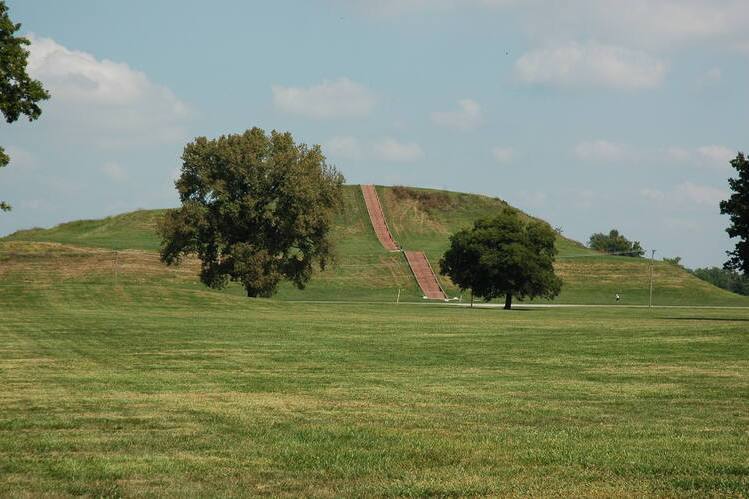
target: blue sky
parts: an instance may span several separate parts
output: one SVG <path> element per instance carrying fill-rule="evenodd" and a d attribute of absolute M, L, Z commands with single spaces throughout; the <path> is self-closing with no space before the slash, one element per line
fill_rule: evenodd
<path fill-rule="evenodd" d="M 0 172 L 0 198 L 12 202 L 15 211 L 0 216 L 0 234 L 82 218 L 96 218 L 134 209 L 175 206 L 178 201 L 172 185 L 184 144 L 196 136 L 215 136 L 256 126 L 291 131 L 298 141 L 318 144 L 351 183 L 408 184 L 495 195 L 562 228 L 568 236 L 585 242 L 591 233 L 616 228 L 661 256 L 682 256 L 688 266 L 720 265 L 732 244 L 724 232 L 728 218 L 719 215 L 717 203 L 727 195 L 728 160 L 749 142 L 749 2 L 728 0 L 572 0 L 564 2 L 529 0 L 410 0 L 371 2 L 348 0 L 252 2 L 236 0 L 190 1 L 8 0 L 11 15 L 33 40 L 29 70 L 52 91 L 40 121 L 0 125 L 0 142 L 12 156 L 12 164 Z"/>

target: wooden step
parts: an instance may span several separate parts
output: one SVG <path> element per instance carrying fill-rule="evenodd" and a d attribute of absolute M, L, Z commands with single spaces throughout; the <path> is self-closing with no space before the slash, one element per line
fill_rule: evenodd
<path fill-rule="evenodd" d="M 419 251 L 404 251 L 408 263 L 421 289 L 424 296 L 429 299 L 438 299 L 443 300 L 447 298 L 439 283 L 435 274 L 425 254 Z"/>
<path fill-rule="evenodd" d="M 393 238 L 387 226 L 382 208 L 374 185 L 361 185 L 361 188 L 370 219 L 377 236 L 384 248 L 390 251 L 398 251 L 399 247 Z"/>

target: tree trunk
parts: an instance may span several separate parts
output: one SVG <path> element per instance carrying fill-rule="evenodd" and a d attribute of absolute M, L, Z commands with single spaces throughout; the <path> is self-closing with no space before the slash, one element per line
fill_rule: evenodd
<path fill-rule="evenodd" d="M 473 308 L 473 304 L 474 298 L 473 292 L 471 289 L 471 294 L 470 307 Z"/>
<path fill-rule="evenodd" d="M 506 295 L 504 309 L 506 310 L 510 310 L 511 308 L 512 299 L 512 295 L 511 293 L 507 293 Z"/>

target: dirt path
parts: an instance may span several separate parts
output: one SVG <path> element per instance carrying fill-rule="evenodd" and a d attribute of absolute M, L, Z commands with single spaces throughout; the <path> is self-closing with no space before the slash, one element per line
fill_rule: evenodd
<path fill-rule="evenodd" d="M 440 285 L 425 254 L 419 251 L 404 251 L 406 259 L 423 293 L 426 298 L 443 300 L 447 297 Z M 392 251 L 400 251 L 399 246 L 393 238 L 387 226 L 383 210 L 376 191 L 374 185 L 361 185 L 362 191 L 372 225 L 379 240 L 385 249 Z"/>

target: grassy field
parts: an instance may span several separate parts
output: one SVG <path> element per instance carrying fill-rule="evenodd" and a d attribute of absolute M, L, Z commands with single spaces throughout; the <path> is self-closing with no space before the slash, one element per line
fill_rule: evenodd
<path fill-rule="evenodd" d="M 155 254 L 160 242 L 155 227 L 164 210 L 135 212 L 99 220 L 77 221 L 51 228 L 22 231 L 0 240 L 0 257 L 5 262 L 6 283 L 45 281 L 51 283 L 57 278 L 68 284 L 83 281 L 113 284 L 115 273 L 122 279 L 164 285 L 195 284 L 197 268 L 194 262 L 181 269 L 164 269 Z M 370 224 L 359 186 L 346 186 L 344 192 L 344 208 L 338 216 L 332 234 L 338 248 L 336 264 L 324 272 L 318 273 L 304 292 L 283 284 L 277 297 L 284 300 L 306 300 L 394 302 L 399 293 L 402 301 L 421 301 L 421 293 L 402 255 L 385 251 L 378 243 Z M 425 189 L 377 187 L 393 234 L 404 248 L 425 251 L 437 270 L 439 259 L 447 247 L 450 234 L 508 206 L 502 200 L 485 196 Z M 554 301 L 563 303 L 611 304 L 617 292 L 625 304 L 647 304 L 649 299 L 650 265 L 647 259 L 603 256 L 559 235 L 557 239 L 559 254 L 556 268 L 564 283 L 562 294 Z M 662 305 L 700 305 L 749 306 L 749 299 L 717 288 L 693 276 L 680 267 L 657 260 L 654 270 L 654 303 Z M 461 293 L 446 277 L 440 277 L 450 297 Z M 225 292 L 240 295 L 243 291 L 235 286 Z M 71 275 L 64 268 L 67 264 L 79 269 Z M 86 266 L 91 268 L 91 275 L 85 275 Z M 55 258 L 45 261 L 53 253 Z M 120 251 L 116 258 L 113 250 Z"/>
<path fill-rule="evenodd" d="M 193 495 L 351 496 L 358 495 L 718 495 L 739 496 L 749 494 L 749 310 L 542 309 L 511 312 L 424 305 L 308 304 L 246 299 L 183 285 L 163 286 L 123 282 L 115 287 L 93 282 L 88 285 L 46 285 L 0 287 L 0 495 L 184 496 Z"/>
<path fill-rule="evenodd" d="M 305 292 L 283 287 L 276 300 L 247 300 L 236 286 L 219 293 L 197 282 L 198 261 L 169 269 L 158 262 L 155 224 L 162 211 L 149 211 L 22 232 L 0 242 L 0 496 L 193 496 L 197 495 L 344 496 L 402 495 L 749 496 L 749 309 L 585 308 L 505 311 L 422 304 L 392 304 L 399 287 L 404 301 L 422 301 L 401 255 L 383 251 L 373 233 L 358 189 L 350 186 L 334 232 L 339 247 L 338 266 L 316 276 Z M 573 241 L 559 238 L 561 258 L 556 269 L 565 281 L 564 303 L 606 303 L 619 291 L 626 303 L 646 303 L 649 265 L 642 259 L 598 256 Z M 435 260 L 445 246 L 448 234 L 503 205 L 499 200 L 452 193 L 418 197 L 394 206 L 392 190 L 380 191 L 394 231 L 405 247 L 420 246 Z M 655 303 L 747 305 L 747 299 L 714 288 L 674 266 L 659 262 L 655 268 Z M 292 300 L 338 300 L 361 303 L 299 303 Z"/>

